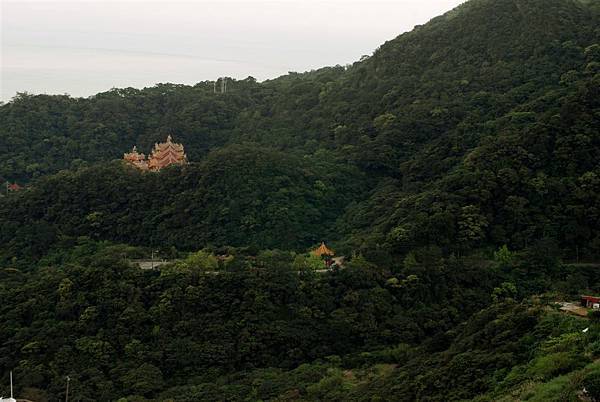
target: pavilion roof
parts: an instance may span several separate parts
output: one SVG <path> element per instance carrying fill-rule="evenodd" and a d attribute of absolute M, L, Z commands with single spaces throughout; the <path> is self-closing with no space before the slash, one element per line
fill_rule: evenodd
<path fill-rule="evenodd" d="M 334 251 L 330 249 L 326 246 L 324 242 L 322 242 L 320 246 L 316 249 L 313 252 L 314 255 L 319 256 L 328 255 L 326 256 L 331 256 L 335 255 Z"/>

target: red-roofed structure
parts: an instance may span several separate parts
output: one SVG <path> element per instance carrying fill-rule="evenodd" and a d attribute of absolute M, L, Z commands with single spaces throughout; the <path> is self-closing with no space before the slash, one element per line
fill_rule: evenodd
<path fill-rule="evenodd" d="M 149 157 L 148 166 L 150 170 L 157 171 L 167 166 L 174 164 L 187 164 L 187 158 L 182 144 L 172 142 L 172 138 L 169 134 L 166 143 L 156 144 L 151 156 Z"/>
<path fill-rule="evenodd" d="M 139 153 L 134 145 L 132 152 L 125 153 L 123 159 L 128 163 L 136 167 L 141 170 L 159 171 L 161 169 L 174 164 L 187 164 L 187 157 L 182 144 L 174 143 L 171 136 L 169 135 L 165 143 L 156 143 L 152 152 L 147 159 L 143 153 Z"/>
<path fill-rule="evenodd" d="M 142 170 L 148 170 L 148 165 L 145 155 L 143 153 L 139 153 L 136 146 L 134 146 L 131 152 L 124 154 L 124 159 L 125 161 Z"/>
<path fill-rule="evenodd" d="M 581 302 L 582 306 L 589 308 L 599 309 L 600 307 L 600 297 L 582 295 L 581 298 Z"/>
<path fill-rule="evenodd" d="M 19 191 L 23 189 L 23 187 L 16 183 L 8 183 L 7 186 L 7 190 L 10 191 Z"/>

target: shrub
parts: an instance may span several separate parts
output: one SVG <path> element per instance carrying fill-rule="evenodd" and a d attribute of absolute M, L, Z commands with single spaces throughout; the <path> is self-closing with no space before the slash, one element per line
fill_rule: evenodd
<path fill-rule="evenodd" d="M 588 318 L 593 322 L 595 322 L 600 323 L 600 309 L 595 309 L 588 312 Z"/>
<path fill-rule="evenodd" d="M 586 353 L 590 355 L 593 359 L 594 358 L 600 357 L 600 339 L 596 341 L 591 343 L 586 347 Z"/>
<path fill-rule="evenodd" d="M 568 376 L 560 376 L 549 382 L 538 385 L 524 396 L 523 400 L 533 402 L 564 402 L 573 400 L 573 386 Z"/>
<path fill-rule="evenodd" d="M 593 371 L 584 378 L 583 383 L 584 386 L 587 391 L 589 396 L 596 400 L 600 400 L 600 371 Z"/>
<path fill-rule="evenodd" d="M 548 379 L 553 377 L 570 371 L 583 366 L 584 362 L 580 356 L 575 356 L 566 352 L 559 352 L 541 356 L 534 360 L 527 371 L 528 376 L 534 379 Z"/>

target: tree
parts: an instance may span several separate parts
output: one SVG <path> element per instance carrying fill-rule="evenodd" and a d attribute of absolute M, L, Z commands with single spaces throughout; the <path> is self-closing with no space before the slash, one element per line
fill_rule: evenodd
<path fill-rule="evenodd" d="M 123 382 L 127 391 L 135 394 L 150 395 L 156 391 L 162 390 L 164 386 L 163 374 L 159 368 L 149 363 L 144 363 L 128 371 L 123 377 Z"/>

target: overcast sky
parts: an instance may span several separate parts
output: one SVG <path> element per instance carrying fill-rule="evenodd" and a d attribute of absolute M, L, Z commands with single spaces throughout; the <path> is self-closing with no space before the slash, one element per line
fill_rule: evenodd
<path fill-rule="evenodd" d="M 59 94 L 66 93 L 76 96 L 86 96 L 115 87 L 132 87 L 141 88 L 163 82 L 190 84 L 223 76 L 238 78 L 252 76 L 260 80 L 274 78 L 290 71 L 300 72 L 329 65 L 348 64 L 373 51 L 384 42 L 461 4 L 465 0 L 411 0 L 379 1 L 325 0 L 321 1 L 301 0 L 258 1 L 254 0 L 186 1 L 108 1 L 0 0 L 1 26 L 1 89 L 1 99 L 6 102 L 18 92 Z"/>

